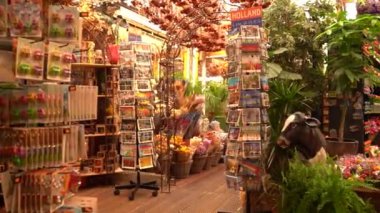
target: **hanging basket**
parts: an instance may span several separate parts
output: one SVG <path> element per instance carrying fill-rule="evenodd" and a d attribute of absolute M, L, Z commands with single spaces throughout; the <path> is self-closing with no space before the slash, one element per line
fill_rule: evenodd
<path fill-rule="evenodd" d="M 215 158 L 215 154 L 213 153 L 214 154 L 209 154 L 206 159 L 205 165 L 203 169 L 206 170 L 210 169 L 212 164 L 213 159 Z"/>
<path fill-rule="evenodd" d="M 193 160 L 192 166 L 191 167 L 190 174 L 195 174 L 200 173 L 203 169 L 205 165 L 207 159 L 207 155 L 194 155 Z"/>
<path fill-rule="evenodd" d="M 179 163 L 180 162 L 172 163 L 171 166 L 171 175 L 175 177 L 177 179 L 183 179 L 188 177 L 190 173 L 191 166 L 193 162 L 192 159 L 191 161 Z"/>

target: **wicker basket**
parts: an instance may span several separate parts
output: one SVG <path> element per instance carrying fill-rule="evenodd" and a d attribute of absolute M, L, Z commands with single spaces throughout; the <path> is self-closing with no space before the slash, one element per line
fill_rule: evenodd
<path fill-rule="evenodd" d="M 215 154 L 209 154 L 206 159 L 205 165 L 203 169 L 206 170 L 210 169 L 212 164 L 213 159 L 215 158 Z"/>
<path fill-rule="evenodd" d="M 177 179 L 182 179 L 188 177 L 190 173 L 191 166 L 193 161 L 192 160 L 187 162 L 183 162 L 179 163 L 179 162 L 172 163 L 171 168 L 171 172 L 172 176 L 173 176 Z"/>
<path fill-rule="evenodd" d="M 198 155 L 194 155 L 193 160 L 192 166 L 191 167 L 190 174 L 195 174 L 200 173 L 203 169 L 205 165 L 207 158 L 207 156 L 205 155 L 198 156 L 200 155 Z"/>
<path fill-rule="evenodd" d="M 217 166 L 221 158 L 222 154 L 221 152 L 217 152 L 214 154 L 214 158 L 211 159 L 211 166 L 213 167 Z"/>

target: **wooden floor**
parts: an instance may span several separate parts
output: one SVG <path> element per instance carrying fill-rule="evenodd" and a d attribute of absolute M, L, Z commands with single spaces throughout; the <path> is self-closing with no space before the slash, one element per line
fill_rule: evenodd
<path fill-rule="evenodd" d="M 151 192 L 144 190 L 138 191 L 133 202 L 128 200 L 128 192 L 123 190 L 119 196 L 113 196 L 113 188 L 109 186 L 105 186 L 82 190 L 77 194 L 80 196 L 89 196 L 98 198 L 98 213 L 186 213 L 195 213 L 238 212 L 239 204 L 239 197 L 238 192 L 226 188 L 223 164 L 218 166 L 199 174 L 194 175 L 182 180 L 177 180 L 176 185 L 171 187 L 171 193 L 161 193 L 156 197 L 151 197 Z"/>

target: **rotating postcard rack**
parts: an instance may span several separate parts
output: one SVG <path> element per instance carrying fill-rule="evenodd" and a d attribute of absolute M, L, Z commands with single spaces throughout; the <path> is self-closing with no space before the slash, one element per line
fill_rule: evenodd
<path fill-rule="evenodd" d="M 154 135 L 154 125 L 153 121 L 154 109 L 153 103 L 154 99 L 154 94 L 151 85 L 152 72 L 151 51 L 150 45 L 141 43 L 132 43 L 124 48 L 120 53 L 121 59 L 119 105 L 121 122 L 120 145 L 121 167 L 123 169 L 135 170 L 137 174 L 137 181 L 127 185 L 115 186 L 114 194 L 118 195 L 122 189 L 131 189 L 128 199 L 133 200 L 136 192 L 139 188 L 152 190 L 152 196 L 157 196 L 159 188 L 156 182 L 141 183 L 140 170 L 154 168 L 154 147 L 153 143 Z"/>
<path fill-rule="evenodd" d="M 240 26 L 238 36 L 228 42 L 227 53 L 229 62 L 228 71 L 228 89 L 229 89 L 227 122 L 230 126 L 225 160 L 226 168 L 226 179 L 228 187 L 246 192 L 248 201 L 249 192 L 254 191 L 259 191 L 261 188 L 261 178 L 264 173 L 263 160 L 263 146 L 268 142 L 269 122 L 267 111 L 269 104 L 269 97 L 267 93 L 269 89 L 267 76 L 266 76 L 263 63 L 268 57 L 266 47 L 268 41 L 266 31 L 258 25 L 247 25 Z M 249 203 L 246 207 L 249 208 Z"/>

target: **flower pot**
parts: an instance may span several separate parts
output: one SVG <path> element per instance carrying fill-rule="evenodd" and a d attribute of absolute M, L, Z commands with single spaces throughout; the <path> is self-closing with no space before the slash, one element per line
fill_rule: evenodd
<path fill-rule="evenodd" d="M 341 156 L 346 154 L 350 154 L 354 155 L 358 153 L 358 141 L 354 140 L 345 139 L 345 141 L 343 142 L 338 142 L 338 139 L 336 138 L 326 138 L 326 152 L 332 157 L 337 156 Z"/>
<path fill-rule="evenodd" d="M 203 169 L 205 165 L 207 158 L 207 156 L 205 155 L 198 156 L 200 155 L 198 155 L 194 155 L 193 160 L 192 166 L 191 167 L 190 174 L 195 174 L 200 173 Z"/>
<path fill-rule="evenodd" d="M 188 177 L 190 173 L 191 166 L 193 161 L 191 159 L 191 161 L 179 163 L 178 162 L 174 163 L 172 163 L 171 168 L 171 175 L 175 177 L 177 179 L 183 179 Z"/>
<path fill-rule="evenodd" d="M 206 170 L 210 169 L 212 164 L 212 160 L 216 157 L 215 156 L 214 154 L 211 154 L 207 156 L 205 164 L 203 169 Z"/>

